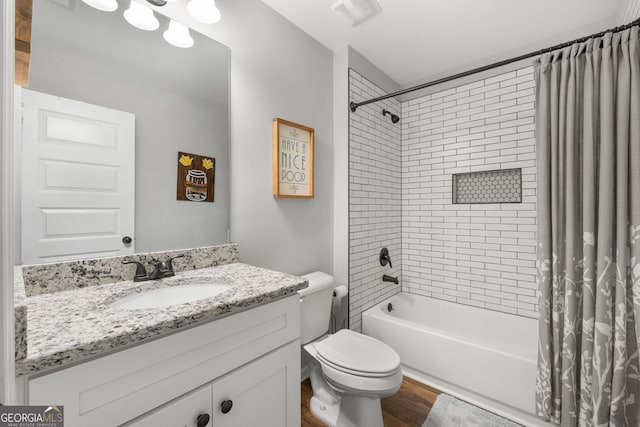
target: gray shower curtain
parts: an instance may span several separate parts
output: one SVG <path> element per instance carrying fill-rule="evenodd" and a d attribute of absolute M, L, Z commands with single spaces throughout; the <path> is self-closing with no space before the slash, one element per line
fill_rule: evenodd
<path fill-rule="evenodd" d="M 536 89 L 536 122 L 538 189 L 538 249 L 537 262 L 540 309 L 536 411 L 540 417 L 568 426 L 640 426 L 640 367 L 638 355 L 640 332 L 640 57 L 637 26 L 623 32 L 612 33 L 544 55 L 535 63 Z"/>

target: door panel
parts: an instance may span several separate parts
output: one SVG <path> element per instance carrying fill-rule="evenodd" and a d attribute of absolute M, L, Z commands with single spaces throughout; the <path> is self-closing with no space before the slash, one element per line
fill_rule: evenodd
<path fill-rule="evenodd" d="M 117 190 L 119 168 L 116 166 L 108 166 L 92 164 L 84 164 L 65 161 L 51 160 L 41 160 L 39 163 L 41 167 L 41 190 L 66 191 L 87 191 L 102 192 L 114 194 Z"/>
<path fill-rule="evenodd" d="M 67 143 L 76 143 L 82 145 L 92 145 L 99 146 L 110 149 L 117 149 L 118 143 L 118 135 L 117 130 L 112 123 L 106 123 L 95 120 L 90 120 L 85 117 L 79 116 L 63 116 L 50 111 L 41 111 L 44 135 L 43 140 L 58 140 Z"/>
<path fill-rule="evenodd" d="M 117 233 L 118 217 L 118 211 L 114 209 L 93 210 L 87 209 L 82 210 L 70 209 L 42 209 L 44 225 L 44 237 L 49 238 L 68 236 L 87 236 L 101 234 L 107 235 Z"/>
<path fill-rule="evenodd" d="M 22 263 L 52 262 L 91 257 L 124 255 L 134 253 L 134 244 L 124 245 L 122 236 L 134 236 L 135 118 L 133 114 L 23 89 L 22 158 Z"/>
<path fill-rule="evenodd" d="M 300 342 L 297 340 L 221 378 L 213 383 L 213 426 L 218 427 L 261 426 L 296 427 L 300 425 L 300 362 L 299 358 Z"/>
<path fill-rule="evenodd" d="M 186 395 L 181 397 L 130 423 L 125 424 L 126 427 L 157 427 L 161 426 L 174 427 L 194 427 L 198 424 L 197 420 L 200 415 L 208 415 L 210 418 L 211 410 L 211 385 L 209 384 L 196 391 L 191 392 Z M 206 427 L 212 426 L 211 422 L 207 422 Z"/>

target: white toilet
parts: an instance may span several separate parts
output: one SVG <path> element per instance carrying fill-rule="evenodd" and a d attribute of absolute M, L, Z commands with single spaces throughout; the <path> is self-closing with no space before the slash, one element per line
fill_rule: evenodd
<path fill-rule="evenodd" d="M 380 399 L 394 394 L 399 388 L 403 379 L 399 355 L 390 347 L 377 339 L 346 329 L 327 335 L 331 310 L 333 292 L 335 285 L 333 277 L 321 272 L 315 272 L 303 276 L 309 281 L 309 287 L 299 291 L 301 307 L 301 341 L 306 351 L 311 357 L 310 375 L 313 391 L 310 406 L 313 414 L 330 427 L 383 427 Z"/>

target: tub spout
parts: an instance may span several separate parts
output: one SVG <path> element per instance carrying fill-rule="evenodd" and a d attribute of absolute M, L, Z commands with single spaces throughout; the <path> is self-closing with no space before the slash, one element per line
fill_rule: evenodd
<path fill-rule="evenodd" d="M 383 275 L 383 282 L 390 282 L 395 284 L 399 284 L 399 280 L 398 277 L 394 277 L 389 275 L 384 274 L 386 275 Z"/>

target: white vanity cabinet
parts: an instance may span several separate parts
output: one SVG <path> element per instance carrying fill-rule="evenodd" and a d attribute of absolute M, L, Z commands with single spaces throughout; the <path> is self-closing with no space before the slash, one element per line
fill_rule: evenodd
<path fill-rule="evenodd" d="M 104 426 L 186 426 L 298 427 L 300 423 L 300 353 L 299 296 L 293 295 L 195 327 L 35 378 L 27 378 L 27 398 L 30 405 L 64 405 L 65 427 Z M 198 421 L 198 415 L 208 414 L 209 422 L 204 424 L 205 416 Z"/>
<path fill-rule="evenodd" d="M 299 415 L 293 416 L 287 413 L 288 409 L 299 408 L 299 401 L 295 401 L 291 387 L 299 389 L 299 383 L 293 384 L 288 383 L 295 377 L 295 370 L 299 368 L 298 356 L 299 346 L 296 350 L 294 342 L 240 368 L 208 385 L 170 402 L 130 423 L 125 427 L 156 427 L 160 426 L 203 427 L 209 426 L 222 427 L 255 426 L 297 426 L 300 422 Z"/>

